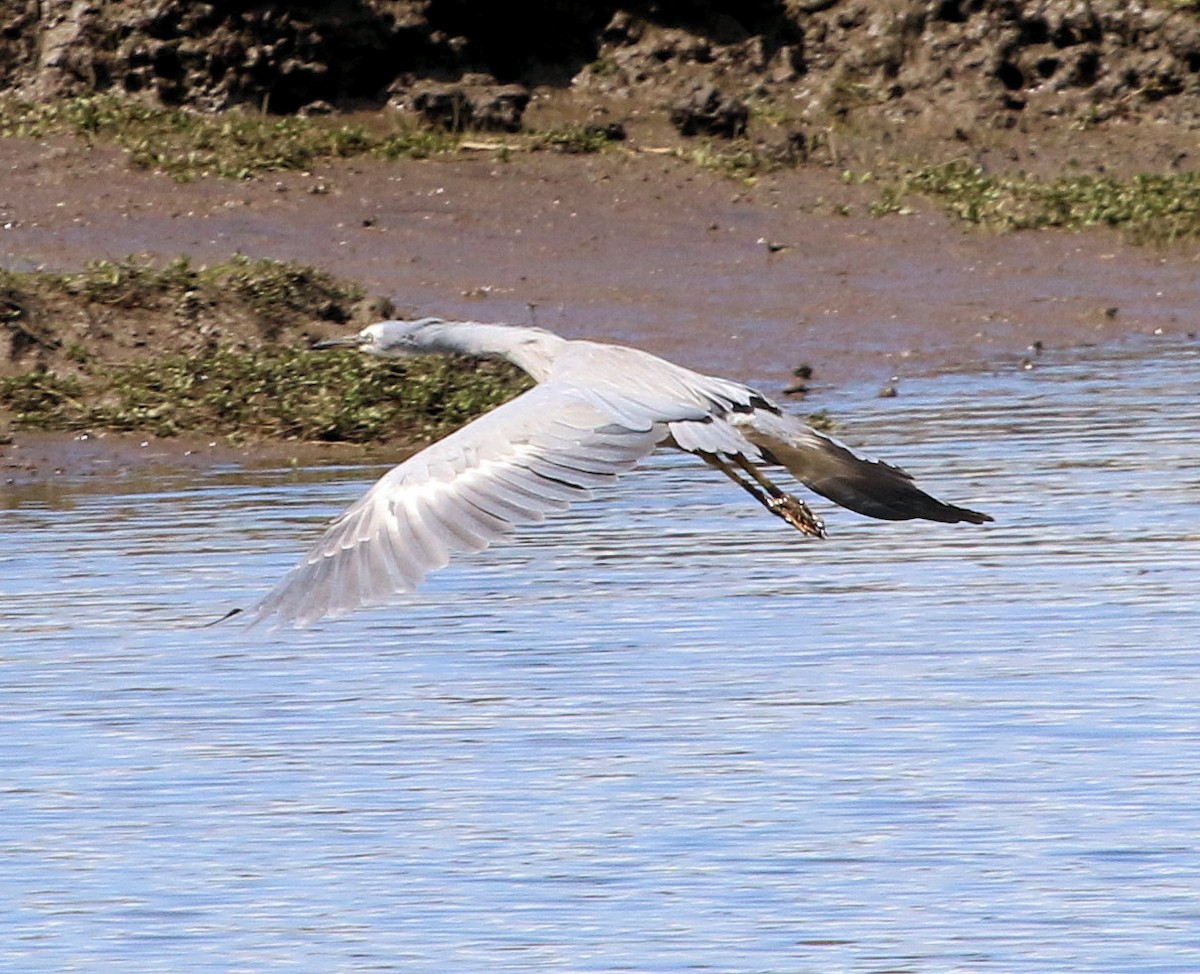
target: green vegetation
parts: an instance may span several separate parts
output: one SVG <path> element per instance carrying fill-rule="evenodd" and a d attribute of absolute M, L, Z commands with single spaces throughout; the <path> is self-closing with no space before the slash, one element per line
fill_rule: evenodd
<path fill-rule="evenodd" d="M 570 154 L 588 154 L 602 151 L 620 138 L 604 127 L 596 125 L 581 125 L 552 129 L 533 135 L 528 147 L 534 150 L 549 149 Z"/>
<path fill-rule="evenodd" d="M 161 268 L 131 257 L 121 261 L 100 260 L 90 263 L 83 272 L 57 274 L 47 273 L 36 275 L 0 271 L 14 288 L 22 282 L 40 281 L 46 286 L 59 288 L 88 302 L 122 308 L 132 308 L 144 306 L 165 292 L 196 287 L 203 272 L 194 269 L 186 258 L 178 259 Z"/>
<path fill-rule="evenodd" d="M 427 439 L 440 436 L 511 397 L 522 386 L 511 368 L 438 358 L 381 364 L 352 353 L 325 353 L 270 346 L 256 351 L 221 348 L 192 355 L 174 355 L 131 363 L 93 366 L 80 375 L 33 371 L 0 380 L 0 405 L 11 413 L 18 427 L 63 430 L 136 430 L 164 437 L 192 431 L 233 437 L 266 437 L 363 443 L 385 439 Z"/>
<path fill-rule="evenodd" d="M 128 151 L 134 165 L 166 172 L 180 182 L 206 176 L 241 179 L 266 171 L 308 169 L 319 162 L 364 155 L 387 159 L 420 158 L 458 151 L 459 137 L 436 128 L 397 124 L 391 133 L 377 134 L 358 124 L 338 123 L 323 119 L 230 112 L 217 115 L 205 115 L 178 109 L 154 108 L 110 95 L 94 95 L 38 105 L 9 98 L 0 101 L 0 136 L 41 137 L 65 132 L 89 140 L 110 140 Z"/>
<path fill-rule="evenodd" d="M 167 299 L 199 301 L 200 297 L 230 303 L 231 297 L 266 324 L 308 316 L 323 320 L 344 321 L 350 316 L 349 306 L 364 296 L 360 286 L 341 281 L 318 269 L 288 262 L 251 258 L 238 254 L 229 261 L 208 267 L 195 267 L 187 257 L 181 257 L 160 266 L 149 259 L 133 256 L 117 261 L 101 260 L 90 262 L 82 272 L 19 272 L 0 269 L 0 296 L 25 290 L 76 299 L 85 303 L 129 310 L 160 308 Z M 18 316 L 21 306 L 18 302 L 11 314 Z"/>
<path fill-rule="evenodd" d="M 245 179 L 264 172 L 309 169 L 318 164 L 362 155 L 382 159 L 421 158 L 458 153 L 464 144 L 464 134 L 395 119 L 391 131 L 381 134 L 362 124 L 338 122 L 327 118 L 283 117 L 236 111 L 210 115 L 179 109 L 151 107 L 112 95 L 93 95 L 40 104 L 0 97 L 0 137 L 43 137 L 53 134 L 70 134 L 90 142 L 110 141 L 128 151 L 132 165 L 165 172 L 181 183 L 204 177 Z M 510 137 L 494 145 L 498 153 L 550 150 L 573 154 L 598 153 L 620 142 L 621 136 L 603 125 L 579 124 Z M 799 161 L 788 152 L 735 144 L 729 147 L 706 146 L 678 151 L 676 156 L 745 181 L 761 172 Z"/>
<path fill-rule="evenodd" d="M 128 151 L 133 165 L 166 173 L 181 183 L 206 176 L 241 180 L 266 171 L 306 170 L 319 163 L 360 156 L 384 159 L 422 158 L 459 152 L 463 135 L 396 119 L 390 131 L 381 134 L 361 124 L 339 123 L 330 119 L 264 115 L 235 111 L 211 116 L 179 109 L 155 108 L 109 95 L 95 95 L 42 104 L 0 98 L 0 137 L 42 137 L 52 134 L 71 134 L 89 141 L 111 141 Z M 550 130 L 496 147 L 507 152 L 521 148 L 586 153 L 601 151 L 615 139 L 602 126 L 579 126 Z"/>
<path fill-rule="evenodd" d="M 19 427 L 52 430 L 136 430 L 163 436 L 192 432 L 236 438 L 266 437 L 363 443 L 380 439 L 422 440 L 441 435 L 528 387 L 528 381 L 511 366 L 431 357 L 393 363 L 374 361 L 358 354 L 310 351 L 306 334 L 315 325 L 328 334 L 330 322 L 346 330 L 362 289 L 307 266 L 239 257 L 212 267 L 194 267 L 184 257 L 159 267 L 140 258 L 96 262 L 81 272 L 60 274 L 0 271 L 0 342 L 8 340 L 10 369 L 0 377 L 0 417 Z M 152 328 L 155 341 L 144 340 Z"/>
<path fill-rule="evenodd" d="M 1190 172 L 1167 175 L 1138 174 L 1129 179 L 1086 175 L 1063 177 L 1046 181 L 1023 175 L 990 175 L 971 163 L 960 161 L 923 168 L 883 186 L 872 211 L 876 216 L 900 211 L 905 195 L 917 191 L 941 203 L 949 213 L 969 223 L 997 230 L 1008 230 L 1053 227 L 1072 229 L 1094 226 L 1121 228 L 1133 243 L 1164 243 L 1200 235 L 1200 173 Z"/>
<path fill-rule="evenodd" d="M 619 75 L 621 71 L 619 64 L 613 59 L 609 57 L 602 57 L 596 59 L 588 65 L 588 69 L 593 76 L 600 77 L 613 77 Z"/>
<path fill-rule="evenodd" d="M 754 145 L 743 140 L 720 145 L 710 142 L 674 150 L 671 155 L 703 169 L 708 169 L 747 184 L 752 184 L 764 173 L 795 167 L 804 161 L 806 150 L 792 143 L 775 146 Z"/>

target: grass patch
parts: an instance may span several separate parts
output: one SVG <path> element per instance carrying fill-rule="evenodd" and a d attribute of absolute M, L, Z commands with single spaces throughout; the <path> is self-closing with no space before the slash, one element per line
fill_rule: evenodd
<path fill-rule="evenodd" d="M 10 315 L 20 317 L 26 306 L 17 296 L 23 293 L 44 298 L 57 297 L 80 304 L 128 311 L 161 309 L 167 302 L 180 309 L 178 302 L 229 306 L 256 318 L 263 332 L 272 333 L 285 322 L 307 318 L 339 322 L 349 320 L 351 306 L 365 295 L 360 286 L 339 280 L 318 268 L 293 263 L 235 255 L 230 261 L 210 266 L 195 267 L 186 256 L 163 264 L 135 255 L 117 261 L 101 260 L 90 262 L 82 272 L 14 272 L 0 268 L 0 297 L 9 294 Z"/>
<path fill-rule="evenodd" d="M 805 161 L 806 149 L 791 142 L 773 146 L 766 146 L 741 142 L 724 145 L 707 142 L 697 146 L 687 146 L 673 150 L 671 155 L 686 162 L 747 184 L 753 184 L 757 178 L 766 173 L 796 167 Z"/>
<path fill-rule="evenodd" d="M 601 152 L 624 137 L 621 131 L 600 125 L 587 124 L 550 129 L 533 135 L 527 147 L 534 151 L 548 149 L 568 154 L 591 154 Z"/>
<path fill-rule="evenodd" d="M 307 170 L 319 163 L 361 156 L 390 160 L 415 159 L 454 154 L 463 146 L 463 134 L 396 119 L 390 131 L 378 132 L 364 125 L 319 118 L 263 115 L 236 110 L 212 116 L 179 109 L 151 107 L 110 95 L 93 95 L 37 105 L 11 98 L 0 99 L 0 137 L 43 137 L 54 134 L 70 134 L 93 144 L 100 141 L 111 142 L 128 151 L 132 165 L 166 173 L 181 183 L 208 176 L 239 180 L 269 171 Z M 602 126 L 586 125 L 539 132 L 504 148 L 582 153 L 597 153 L 620 138 Z"/>
<path fill-rule="evenodd" d="M 71 273 L 10 274 L 14 284 L 22 280 L 36 282 L 41 286 L 60 289 L 89 303 L 129 309 L 151 305 L 161 294 L 198 287 L 201 273 L 194 269 L 185 257 L 160 267 L 132 256 L 120 261 L 99 260 L 89 263 L 84 271 Z"/>
<path fill-rule="evenodd" d="M 424 440 L 438 437 L 512 397 L 524 384 L 510 366 L 441 358 L 377 363 L 360 355 L 274 347 L 253 351 L 218 349 L 196 355 L 173 355 L 130 363 L 96 366 L 77 376 L 34 371 L 0 380 L 0 403 L 12 414 L 15 426 L 48 430 L 135 430 L 163 437 L 192 432 L 242 439 L 252 437 L 365 443 L 390 439 Z"/>
<path fill-rule="evenodd" d="M 179 182 L 211 177 L 240 180 L 270 171 L 307 170 L 320 163 L 362 156 L 387 160 L 430 158 L 484 145 L 468 133 L 456 133 L 395 118 L 390 131 L 381 132 L 372 127 L 324 117 L 272 116 L 237 110 L 211 115 L 180 109 L 152 107 L 105 93 L 37 104 L 0 96 L 0 137 L 42 138 L 53 134 L 77 136 L 90 144 L 108 141 L 128 151 L 132 165 L 166 173 Z M 789 147 L 773 149 L 743 145 L 724 147 L 706 145 L 675 150 L 674 156 L 747 182 L 763 172 L 804 161 Z M 581 123 L 508 138 L 496 147 L 502 158 L 514 151 L 555 151 L 570 154 L 591 154 L 604 151 L 625 138 L 619 127 Z"/>
<path fill-rule="evenodd" d="M 21 429 L 138 431 L 159 436 L 194 433 L 241 439 L 266 438 L 366 442 L 383 439 L 417 441 L 440 436 L 528 387 L 529 381 L 512 366 L 430 357 L 387 364 L 348 352 L 311 352 L 309 336 L 347 330 L 362 289 L 307 266 L 239 257 L 212 267 L 194 267 L 185 257 L 159 266 L 138 258 L 96 262 L 83 271 L 65 274 L 0 271 L 0 348 L 8 342 L 6 372 L 0 372 L 0 418 Z"/>
<path fill-rule="evenodd" d="M 1103 226 L 1121 229 L 1133 243 L 1164 243 L 1200 236 L 1200 173 L 1181 173 L 1163 176 L 1140 173 L 1128 179 L 1086 175 L 1066 177 L 1045 181 L 1022 175 L 990 175 L 971 163 L 959 161 L 921 169 L 883 187 L 871 210 L 876 216 L 900 211 L 906 195 L 915 191 L 936 200 L 951 214 L 968 223 L 997 230 L 1033 229 L 1048 227 L 1071 229 Z"/>
<path fill-rule="evenodd" d="M 297 116 L 272 116 L 234 111 L 217 115 L 206 115 L 178 109 L 151 107 L 110 95 L 93 95 L 37 105 L 11 98 L 0 100 L 0 136 L 44 137 L 53 134 L 70 134 L 90 141 L 111 141 L 128 151 L 133 165 L 165 172 L 182 182 L 205 176 L 242 180 L 265 171 L 304 170 L 319 162 L 365 155 L 386 159 L 417 158 L 456 152 L 460 137 L 434 128 L 399 124 L 385 134 L 371 132 L 365 126 Z"/>

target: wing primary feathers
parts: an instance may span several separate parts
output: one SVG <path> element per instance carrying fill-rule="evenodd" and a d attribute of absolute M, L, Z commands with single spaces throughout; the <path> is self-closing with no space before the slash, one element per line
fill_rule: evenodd
<path fill-rule="evenodd" d="M 590 497 L 590 491 L 585 487 L 562 479 L 547 471 L 540 471 L 526 461 L 518 467 L 534 480 L 530 488 L 530 497 L 546 496 L 564 501 L 568 503 Z"/>
<path fill-rule="evenodd" d="M 579 488 L 602 486 L 612 483 L 614 476 L 611 472 L 596 473 L 559 463 L 552 459 L 540 457 L 530 457 L 525 462 L 525 466 L 540 477 Z"/>
<path fill-rule="evenodd" d="M 459 489 L 460 496 L 479 510 L 489 515 L 509 530 L 517 523 L 525 522 L 532 523 L 542 520 L 545 516 L 542 512 L 528 506 L 521 505 L 512 500 L 502 492 L 494 489 L 486 492 L 473 484 L 464 482 Z"/>
<path fill-rule="evenodd" d="M 495 497 L 497 502 L 513 512 L 514 517 L 523 519 L 526 515 L 532 520 L 537 520 L 548 512 L 565 510 L 570 506 L 568 501 L 540 496 L 527 487 L 513 480 L 502 470 L 489 471 L 487 486 L 488 498 Z M 472 485 L 471 490 L 482 490 Z"/>
<path fill-rule="evenodd" d="M 433 530 L 433 526 L 429 523 L 425 505 L 420 504 L 420 497 L 413 497 L 406 506 L 407 517 L 406 522 L 411 537 L 415 543 L 416 550 L 424 557 L 426 572 L 436 570 L 447 565 L 451 557 L 448 548 Z"/>
<path fill-rule="evenodd" d="M 441 537 L 445 540 L 447 548 L 453 553 L 471 553 L 480 551 L 487 547 L 489 539 L 477 533 L 473 527 L 453 517 L 455 512 L 446 504 L 444 510 L 442 506 L 428 508 L 429 520 L 440 529 Z"/>

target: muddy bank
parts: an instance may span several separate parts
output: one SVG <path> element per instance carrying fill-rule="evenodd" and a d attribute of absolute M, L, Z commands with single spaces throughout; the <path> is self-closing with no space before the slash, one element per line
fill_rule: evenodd
<path fill-rule="evenodd" d="M 600 132 L 615 145 L 586 156 L 486 148 L 435 160 L 356 160 L 235 180 L 198 177 L 186 185 L 130 165 L 130 157 L 99 137 L 0 138 L 0 267 L 64 270 L 135 254 L 216 265 L 238 254 L 313 266 L 359 286 L 372 299 L 360 308 L 543 325 L 570 336 L 628 341 L 696 368 L 743 378 L 779 395 L 802 364 L 815 369 L 808 406 L 819 408 L 821 389 L 861 380 L 865 391 L 923 371 L 988 368 L 1018 361 L 1033 347 L 1070 347 L 1154 333 L 1189 341 L 1197 319 L 1196 247 L 1138 248 L 1109 231 L 992 234 L 966 229 L 917 196 L 900 200 L 885 219 L 870 215 L 879 192 L 859 179 L 876 167 L 902 171 L 951 159 L 992 172 L 1079 176 L 1189 173 L 1196 168 L 1195 118 L 1200 107 L 1200 16 L 1179 4 L 922 2 L 568 4 L 539 0 L 499 8 L 433 0 L 294 5 L 290 10 L 167 2 L 77 4 L 20 0 L 0 13 L 0 90 L 39 100 L 102 90 L 139 103 L 212 111 L 240 105 L 265 114 L 303 110 L 392 126 L 398 117 L 451 129 Z M 246 462 L 246 449 L 179 440 L 33 437 L 18 430 L 2 454 L 8 479 L 137 468 L 151 454 L 190 463 Z M 151 358 L 172 351 L 174 309 L 161 329 L 152 315 L 85 311 L 71 338 L 74 355 L 88 354 L 89 337 L 104 334 L 110 349 Z M 728 149 L 788 164 L 733 179 L 695 163 Z M 298 343 L 359 323 L 357 310 L 279 329 L 280 341 Z M 271 444 L 257 452 L 286 458 L 292 445 Z M 43 368 L 71 368 L 48 354 Z"/>
<path fill-rule="evenodd" d="M 236 445 L 223 439 L 200 436 L 157 437 L 152 435 L 106 431 L 62 432 L 19 431 L 5 436 L 0 444 L 0 507 L 31 502 L 43 503 L 52 508 L 68 502 L 83 481 L 90 491 L 127 491 L 142 481 L 152 490 L 167 476 L 192 477 L 226 468 L 273 469 L 333 464 L 393 464 L 413 450 L 402 446 L 387 448 L 355 444 L 260 440 Z"/>
<path fill-rule="evenodd" d="M 98 257 L 118 259 L 134 252 L 221 262 L 234 252 L 317 265 L 392 300 L 400 312 L 538 324 L 566 334 L 632 342 L 699 368 L 739 376 L 778 392 L 800 362 L 815 365 L 819 383 L 877 380 L 912 371 L 985 366 L 1021 355 L 1035 340 L 1052 347 L 1107 341 L 1130 333 L 1185 333 L 1195 327 L 1195 250 L 1130 247 L 1108 231 L 992 234 L 966 230 L 929 206 L 881 219 L 867 214 L 872 188 L 845 184 L 827 167 L 766 173 L 752 187 L 650 152 L 571 157 L 529 153 L 498 161 L 489 154 L 447 160 L 356 163 L 241 182 L 205 181 L 179 185 L 152 173 L 130 171 L 119 152 L 62 141 L 1 140 L 0 261 L 11 267 L 73 268 Z"/>
<path fill-rule="evenodd" d="M 66 140 L 0 140 L 0 264 L 73 270 L 96 258 L 120 259 L 133 252 L 217 263 L 236 253 L 316 265 L 392 301 L 400 312 L 538 324 L 565 334 L 633 343 L 699 369 L 743 378 L 779 396 L 801 363 L 814 367 L 813 395 L 796 409 L 820 408 L 821 389 L 856 381 L 880 385 L 908 375 L 951 369 L 985 369 L 1018 361 L 1035 345 L 1068 347 L 1157 333 L 1187 341 L 1199 316 L 1194 248 L 1159 249 L 1128 246 L 1115 232 L 994 234 L 965 230 L 930 206 L 880 219 L 868 214 L 873 188 L 845 183 L 825 167 L 766 173 L 751 186 L 648 151 L 573 157 L 526 153 L 501 161 L 488 154 L 429 161 L 361 162 L 237 182 L 207 180 L 180 185 L 161 175 L 130 170 L 122 153 Z M 304 455 L 304 463 L 328 455 L 283 444 L 233 448 L 202 441 L 33 437 L 18 430 L 3 454 L 5 480 L 24 481 L 62 472 L 105 475 L 173 457 L 186 466 Z M 112 443 L 124 444 L 115 461 L 106 455 Z M 119 329 L 123 317 L 114 315 L 105 326 Z"/>

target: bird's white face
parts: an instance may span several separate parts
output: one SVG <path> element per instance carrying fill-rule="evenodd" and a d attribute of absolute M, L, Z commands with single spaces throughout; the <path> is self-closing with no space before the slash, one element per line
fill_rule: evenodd
<path fill-rule="evenodd" d="M 357 349 L 363 352 L 383 358 L 397 358 L 406 357 L 426 351 L 419 337 L 427 325 L 442 321 L 436 318 L 424 318 L 413 321 L 390 320 L 372 324 L 354 335 L 320 342 L 314 347 L 320 349 L 345 347 Z"/>
<path fill-rule="evenodd" d="M 388 321 L 370 325 L 355 336 L 360 350 L 366 353 L 380 357 L 401 357 L 412 354 L 411 344 L 405 341 L 408 322 Z"/>

